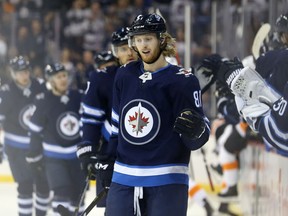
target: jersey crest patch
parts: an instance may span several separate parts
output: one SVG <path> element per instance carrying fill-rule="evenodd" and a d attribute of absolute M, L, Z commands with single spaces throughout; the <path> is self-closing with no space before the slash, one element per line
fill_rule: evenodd
<path fill-rule="evenodd" d="M 147 101 L 140 99 L 136 99 L 131 101 L 123 108 L 120 122 L 121 132 L 124 139 L 128 142 L 134 145 L 142 145 L 146 144 L 155 138 L 159 131 L 160 127 L 160 117 L 159 113 L 153 104 Z"/>
<path fill-rule="evenodd" d="M 140 76 L 139 75 L 139 79 L 143 80 L 142 81 L 142 83 L 144 83 L 148 80 L 152 80 L 152 76 L 151 72 L 146 72 Z"/>
<path fill-rule="evenodd" d="M 192 75 L 191 68 L 187 70 L 188 69 L 181 68 L 178 73 L 175 74 L 180 75 L 185 75 L 185 77 L 190 77 Z"/>
<path fill-rule="evenodd" d="M 28 125 L 33 114 L 36 109 L 35 105 L 29 104 L 27 105 L 20 110 L 19 115 L 19 122 L 22 128 L 25 128 L 23 129 L 27 130 L 29 129 Z"/>
<path fill-rule="evenodd" d="M 68 140 L 73 140 L 79 137 L 80 136 L 79 131 L 80 127 L 78 117 L 75 113 L 71 112 L 66 112 L 59 116 L 59 117 L 57 121 L 57 130 L 60 136 L 65 139 Z"/>

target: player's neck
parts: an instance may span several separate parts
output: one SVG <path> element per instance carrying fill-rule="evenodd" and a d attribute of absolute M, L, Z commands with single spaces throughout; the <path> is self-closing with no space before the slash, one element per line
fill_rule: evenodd
<path fill-rule="evenodd" d="M 164 56 L 160 56 L 160 58 L 152 64 L 148 64 L 144 62 L 143 61 L 144 70 L 147 71 L 153 72 L 158 70 L 168 65 L 168 63 L 165 59 Z"/>

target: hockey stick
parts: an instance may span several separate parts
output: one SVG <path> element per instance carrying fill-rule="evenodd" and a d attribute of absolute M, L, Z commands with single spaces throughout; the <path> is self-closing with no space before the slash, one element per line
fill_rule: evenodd
<path fill-rule="evenodd" d="M 106 188 L 102 190 L 94 199 L 84 211 L 80 216 L 87 216 L 89 213 L 97 204 L 107 193 L 109 189 L 107 188 Z"/>
<path fill-rule="evenodd" d="M 203 148 L 201 148 L 201 152 L 203 156 L 203 160 L 205 165 L 205 167 L 207 174 L 211 190 L 212 190 L 213 193 L 214 191 L 214 187 L 211 176 L 210 172 L 208 168 L 206 157 L 206 156 L 205 152 Z"/>
<path fill-rule="evenodd" d="M 255 60 L 260 56 L 260 49 L 263 42 L 268 35 L 270 31 L 271 27 L 272 26 L 268 23 L 265 23 L 259 28 L 258 32 L 257 32 L 252 45 L 252 54 Z"/>
<path fill-rule="evenodd" d="M 85 181 L 85 185 L 81 194 L 80 199 L 78 205 L 75 209 L 74 214 L 76 216 L 78 216 L 79 210 L 84 200 L 86 192 L 87 192 L 89 186 L 90 178 L 92 174 L 92 170 L 91 167 L 88 167 L 88 175 L 86 177 Z M 62 216 L 70 216 L 71 214 L 71 213 L 67 208 L 60 204 L 57 207 L 57 212 Z"/>

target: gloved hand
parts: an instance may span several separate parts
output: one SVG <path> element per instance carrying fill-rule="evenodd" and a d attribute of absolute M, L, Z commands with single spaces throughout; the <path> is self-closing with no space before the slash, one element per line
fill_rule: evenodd
<path fill-rule="evenodd" d="M 2 163 L 4 155 L 4 148 L 2 143 L 0 143 L 0 165 Z"/>
<path fill-rule="evenodd" d="M 219 81 L 217 81 L 216 84 L 216 90 L 215 94 L 217 103 L 217 111 L 223 115 L 226 121 L 227 122 L 234 125 L 235 124 L 236 124 L 240 121 L 240 117 L 235 103 L 234 96 L 230 89 L 229 89 L 227 85 Z"/>
<path fill-rule="evenodd" d="M 95 167 L 97 162 L 96 153 L 96 147 L 91 142 L 83 141 L 77 145 L 77 156 L 80 162 L 81 168 L 85 173 L 87 175 L 88 175 L 90 180 L 95 180 L 96 173 L 96 169 Z"/>
<path fill-rule="evenodd" d="M 181 135 L 193 140 L 200 138 L 202 134 L 203 134 L 205 130 L 206 124 L 202 116 L 195 111 L 190 109 L 184 109 L 176 119 L 175 123 L 174 124 L 174 130 L 180 134 Z"/>
<path fill-rule="evenodd" d="M 98 178 L 99 176 L 100 184 L 105 188 L 109 188 L 111 184 L 113 172 L 114 167 L 115 159 L 109 157 L 105 155 L 97 155 L 97 159 L 98 161 L 95 167 L 96 167 Z"/>
<path fill-rule="evenodd" d="M 29 151 L 26 156 L 26 160 L 29 165 L 31 167 L 32 173 L 33 171 L 35 175 L 36 174 L 39 172 L 43 172 L 44 170 L 44 166 L 43 157 L 42 153 L 37 152 L 33 152 Z"/>
<path fill-rule="evenodd" d="M 220 68 L 222 60 L 222 57 L 218 54 L 213 54 L 203 59 L 200 64 L 197 68 L 195 72 L 195 76 L 198 78 L 200 85 L 202 93 L 209 89 L 210 86 L 215 82 L 219 68 Z"/>
<path fill-rule="evenodd" d="M 219 69 L 218 76 L 218 80 L 219 80 L 224 83 L 226 83 L 230 88 L 231 84 L 231 83 L 236 76 L 241 70 L 242 69 L 244 68 L 242 62 L 236 57 L 235 56 L 234 60 L 230 60 L 224 61 L 221 63 L 221 65 Z"/>

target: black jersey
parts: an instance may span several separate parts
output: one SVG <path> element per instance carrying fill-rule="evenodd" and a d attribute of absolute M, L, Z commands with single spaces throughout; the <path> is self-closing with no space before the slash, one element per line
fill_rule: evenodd
<path fill-rule="evenodd" d="M 283 95 L 285 99 L 280 99 L 274 104 L 270 112 L 259 121 L 259 132 L 263 137 L 265 142 L 268 146 L 272 145 L 282 154 L 288 155 L 288 139 L 287 132 L 288 134 L 287 116 L 288 108 L 287 104 L 288 94 L 288 74 L 287 70 L 288 66 L 288 49 L 281 49 L 277 50 L 269 51 L 257 59 L 256 65 L 256 69 L 270 86 L 272 88 L 281 95 Z"/>
<path fill-rule="evenodd" d="M 90 73 L 89 81 L 85 93 L 83 97 L 81 123 L 82 121 L 82 140 L 90 142 L 97 145 L 102 135 L 107 142 L 110 138 L 111 132 L 111 121 L 112 99 L 113 83 L 118 67 L 119 66 L 112 66 Z"/>
<path fill-rule="evenodd" d="M 35 96 L 44 91 L 46 88 L 44 84 L 35 79 L 31 79 L 31 83 L 28 87 L 22 88 L 20 87 L 13 81 L 8 84 L 1 86 L 0 95 L 0 119 L 2 126 L 4 130 L 4 144 L 12 146 L 19 148 L 28 149 L 30 139 L 28 135 L 28 124 L 33 111 L 33 103 Z"/>
<path fill-rule="evenodd" d="M 113 181 L 117 183 L 132 186 L 158 186 L 168 184 L 188 184 L 188 165 L 190 158 L 190 151 L 200 148 L 208 139 L 210 131 L 208 119 L 204 115 L 202 108 L 202 103 L 201 92 L 198 80 L 190 71 L 178 66 L 168 65 L 154 72 L 144 72 L 142 61 L 137 62 L 132 62 L 119 68 L 115 78 L 113 94 L 112 123 L 112 135 L 109 142 L 110 154 L 116 153 L 117 157 L 114 167 Z M 180 112 L 187 108 L 192 109 L 202 115 L 206 122 L 206 126 L 204 134 L 197 140 L 191 141 L 186 140 L 173 130 L 175 121 Z"/>
<path fill-rule="evenodd" d="M 38 152 L 43 150 L 45 156 L 49 157 L 67 159 L 76 158 L 77 143 L 80 143 L 80 117 L 79 113 L 82 93 L 77 90 L 69 90 L 66 95 L 58 96 L 54 95 L 51 90 L 37 96 L 35 104 L 35 110 L 30 121 L 29 126 L 31 133 L 31 151 Z"/>

